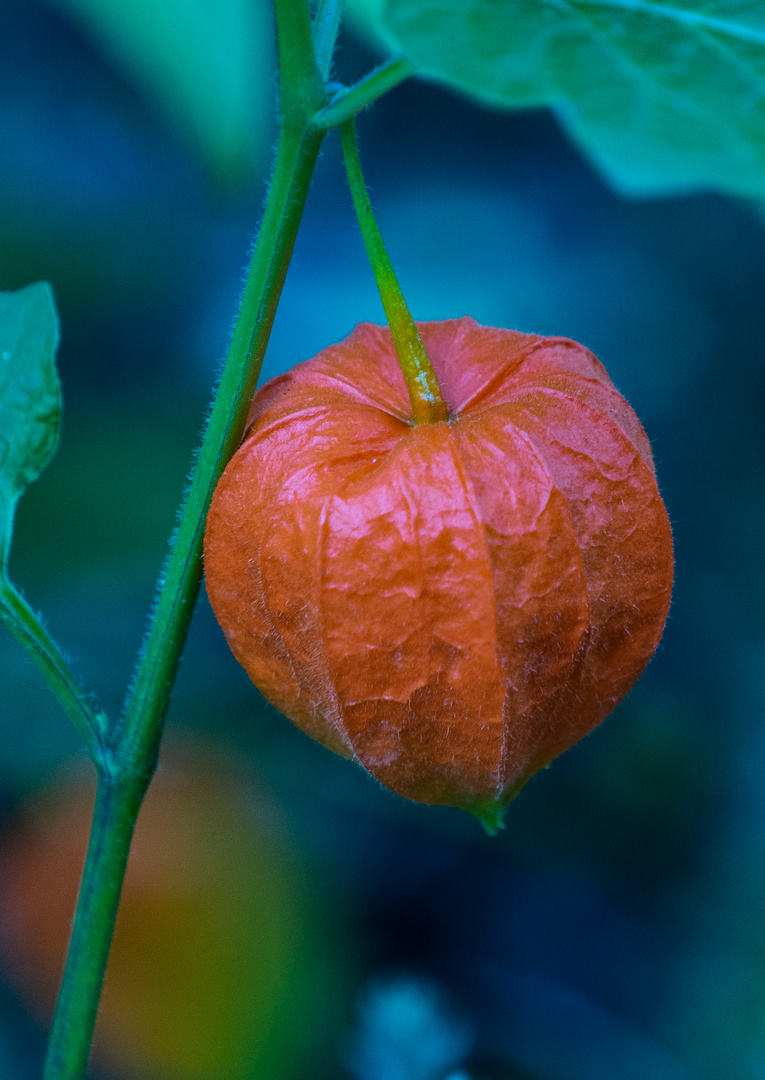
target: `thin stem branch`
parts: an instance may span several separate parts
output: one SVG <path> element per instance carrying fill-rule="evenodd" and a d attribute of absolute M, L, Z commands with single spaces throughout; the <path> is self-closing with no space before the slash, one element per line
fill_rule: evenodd
<path fill-rule="evenodd" d="M 346 170 L 357 216 L 367 252 L 410 396 L 415 424 L 434 423 L 448 420 L 448 409 L 440 388 L 437 377 L 401 290 L 378 228 L 362 173 L 355 136 L 354 122 L 351 118 L 341 126 L 341 139 Z"/>
<path fill-rule="evenodd" d="M 312 26 L 312 32 L 316 61 L 320 74 L 325 81 L 329 78 L 336 41 L 340 25 L 344 0 L 319 0 Z"/>
<path fill-rule="evenodd" d="M 360 111 L 414 73 L 415 69 L 408 59 L 401 57 L 386 62 L 350 87 L 341 89 L 313 119 L 313 128 L 324 131 L 337 126 L 354 117 Z"/>
<path fill-rule="evenodd" d="M 0 620 L 25 650 L 41 671 L 48 685 L 64 711 L 73 723 L 84 741 L 89 754 L 97 768 L 102 769 L 106 766 L 107 752 L 104 744 L 105 726 L 105 715 L 94 710 L 56 645 L 35 613 L 14 587 L 4 576 L 0 575 Z"/>
<path fill-rule="evenodd" d="M 0 576 L 7 577 L 8 561 L 14 527 L 15 513 L 19 494 L 11 494 L 4 485 L 0 483 Z"/>
<path fill-rule="evenodd" d="M 0 621 L 14 637 L 41 671 L 50 689 L 84 741 L 89 755 L 97 768 L 105 767 L 107 759 L 105 740 L 108 720 L 103 712 L 95 710 L 55 643 L 46 630 L 40 618 L 27 603 L 8 577 L 8 562 L 17 496 L 12 496 L 0 486 Z"/>

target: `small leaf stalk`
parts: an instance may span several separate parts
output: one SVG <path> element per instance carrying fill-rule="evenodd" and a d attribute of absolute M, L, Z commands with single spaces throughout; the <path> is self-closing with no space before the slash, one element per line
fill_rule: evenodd
<path fill-rule="evenodd" d="M 354 119 L 349 119 L 341 125 L 341 140 L 346 171 L 359 225 L 409 394 L 415 425 L 444 422 L 449 419 L 449 412 L 434 369 L 405 300 L 383 242 L 363 177 L 356 140 Z"/>

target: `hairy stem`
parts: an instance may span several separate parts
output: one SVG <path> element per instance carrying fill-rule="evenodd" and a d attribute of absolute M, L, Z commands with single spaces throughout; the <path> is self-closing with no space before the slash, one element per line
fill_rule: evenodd
<path fill-rule="evenodd" d="M 276 18 L 279 67 L 280 115 L 283 123 L 304 126 L 312 115 L 326 104 L 326 92 L 323 79 L 319 70 L 314 52 L 311 21 L 307 0 L 274 0 Z"/>
<path fill-rule="evenodd" d="M 102 713 L 94 711 L 88 699 L 69 668 L 61 653 L 38 617 L 10 582 L 0 573 L 0 620 L 21 645 L 40 669 L 55 697 L 82 737 L 91 758 L 97 767 L 104 765 L 106 752 L 104 741 L 105 718 Z"/>
<path fill-rule="evenodd" d="M 135 821 L 156 764 L 163 723 L 201 580 L 204 523 L 216 482 L 241 439 L 279 300 L 324 132 L 339 121 L 326 112 L 328 93 L 324 83 L 337 30 L 340 0 L 322 0 L 315 29 L 320 50 L 317 63 L 307 0 L 275 0 L 280 70 L 279 86 L 280 132 L 271 184 L 228 355 L 161 585 L 126 707 L 105 748 L 92 733 L 99 733 L 100 716 L 95 716 L 42 627 L 9 585 L 0 594 L 0 605 L 14 609 L 14 626 L 24 625 L 27 648 L 42 651 L 60 700 L 82 731 L 97 766 L 98 785 L 91 836 L 70 945 L 45 1065 L 44 1080 L 83 1080 Z M 404 62 L 393 62 L 343 94 L 337 105 L 351 115 L 410 73 Z M 430 410 L 432 416 L 435 397 L 428 379 Z"/>
<path fill-rule="evenodd" d="M 307 0 L 276 0 L 280 69 L 281 127 L 272 181 L 226 363 L 140 659 L 126 710 L 112 737 L 113 755 L 109 771 L 101 769 L 87 862 L 46 1061 L 44 1080 L 83 1080 L 135 820 L 156 763 L 163 723 L 201 579 L 201 559 L 204 524 L 215 484 L 240 441 L 290 259 L 323 135 L 311 127 L 312 116 L 326 103 L 326 93 L 314 59 Z"/>
<path fill-rule="evenodd" d="M 350 87 L 339 90 L 331 100 L 314 118 L 313 125 L 316 129 L 325 130 L 341 125 L 414 73 L 414 66 L 405 58 L 397 58 L 386 62 Z"/>
<path fill-rule="evenodd" d="M 134 826 L 146 785 L 140 776 L 121 782 L 103 774 L 99 779 L 91 834 L 67 961 L 68 978 L 63 979 L 46 1058 L 44 1076 L 64 1080 L 81 1080 L 86 1074 L 91 1041 Z"/>
<path fill-rule="evenodd" d="M 122 724 L 120 741 L 126 755 L 140 768 L 151 767 L 201 578 L 201 556 L 205 518 L 212 495 L 223 468 L 240 442 L 274 318 L 322 137 L 286 130 L 281 138 L 270 192 L 229 353 L 171 554 L 148 636 L 135 678 L 133 691 Z"/>
<path fill-rule="evenodd" d="M 313 22 L 312 31 L 316 61 L 320 74 L 325 81 L 329 78 L 335 45 L 340 25 L 344 0 L 319 0 Z"/>
<path fill-rule="evenodd" d="M 341 125 L 341 138 L 347 175 L 360 228 L 410 397 L 415 424 L 434 423 L 448 420 L 448 409 L 440 388 L 436 374 L 400 288 L 376 222 L 360 166 L 353 119 Z"/>

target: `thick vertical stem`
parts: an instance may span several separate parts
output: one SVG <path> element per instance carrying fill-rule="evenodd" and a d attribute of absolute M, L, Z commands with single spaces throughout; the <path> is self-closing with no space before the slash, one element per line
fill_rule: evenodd
<path fill-rule="evenodd" d="M 155 752 L 202 573 L 201 556 L 205 518 L 213 492 L 225 464 L 239 444 L 261 366 L 321 142 L 321 136 L 289 131 L 282 134 L 272 183 L 230 350 L 168 565 L 167 570 L 120 733 L 120 742 L 127 756 L 141 768 L 152 767 L 151 757 Z"/>
<path fill-rule="evenodd" d="M 307 0 L 275 0 L 280 61 L 280 133 L 273 178 L 227 359 L 168 563 L 125 713 L 98 759 L 99 781 L 91 836 L 69 951 L 52 1030 L 43 1080 L 83 1080 L 134 826 L 142 800 L 154 770 L 164 718 L 201 579 L 201 559 L 204 523 L 215 484 L 241 438 L 270 333 L 325 129 L 313 123 L 328 99 L 314 54 Z"/>
<path fill-rule="evenodd" d="M 153 773 L 162 726 L 201 577 L 201 552 L 205 515 L 217 479 L 241 435 L 289 261 L 322 136 L 302 138 L 286 134 L 280 146 L 273 181 L 226 368 L 220 386 L 137 675 L 131 700 L 116 740 L 114 754 L 122 781 L 101 778 L 88 856 L 67 963 L 55 1015 L 44 1080 L 83 1080 L 88 1052 L 134 824 L 143 794 Z"/>
<path fill-rule="evenodd" d="M 49 1043 L 43 1080 L 80 1080 L 85 1076 L 93 1032 L 130 844 L 138 811 L 146 786 L 139 777 L 123 783 L 103 774 L 99 779 L 91 834 L 64 978 Z"/>
<path fill-rule="evenodd" d="M 55 1014 L 44 1080 L 83 1080 L 135 820 L 156 763 L 163 722 L 201 579 L 201 559 L 204 524 L 212 493 L 226 463 L 240 441 L 290 259 L 323 135 L 310 124 L 327 100 L 313 56 L 307 0 L 276 0 L 281 72 L 280 81 L 282 120 L 273 177 L 224 372 L 220 383 L 137 671 L 125 714 L 111 737 L 108 766 L 101 768 L 92 833 L 67 962 Z"/>
<path fill-rule="evenodd" d="M 279 58 L 279 77 L 280 111 L 282 121 L 289 124 L 295 121 L 304 125 L 326 102 L 325 84 L 317 65 L 314 49 L 311 20 L 307 0 L 274 0 Z"/>

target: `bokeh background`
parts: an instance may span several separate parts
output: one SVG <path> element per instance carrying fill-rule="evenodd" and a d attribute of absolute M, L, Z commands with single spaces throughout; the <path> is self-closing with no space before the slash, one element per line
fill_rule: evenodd
<path fill-rule="evenodd" d="M 169 714 L 167 756 L 142 824 L 92 1075 L 133 1080 L 322 1080 L 762 1080 L 765 1076 L 765 639 L 763 635 L 765 231 L 759 209 L 714 194 L 632 203 L 617 196 L 567 141 L 551 114 L 490 112 L 433 85 L 412 79 L 367 111 L 359 125 L 362 157 L 381 226 L 416 318 L 471 316 L 488 324 L 574 337 L 595 351 L 647 426 L 675 533 L 678 581 L 663 645 L 635 690 L 603 727 L 533 780 L 509 812 L 506 831 L 492 840 L 460 812 L 409 805 L 307 739 L 265 703 L 232 658 L 202 595 Z M 60 307 L 65 415 L 59 456 L 21 502 L 11 567 L 14 578 L 108 710 L 119 709 L 231 325 L 268 175 L 275 109 L 270 14 L 266 0 L 210 5 L 7 0 L 0 12 L 0 289 L 49 279 Z M 89 792 L 82 749 L 37 671 L 4 633 L 0 644 L 0 1075 L 16 1080 L 39 1077 L 49 1001 L 82 851 Z M 346 189 L 336 137 L 327 138 L 263 371 L 271 377 L 382 314 Z M 336 73 L 350 81 L 377 61 L 372 44 L 350 26 L 342 35 Z"/>

